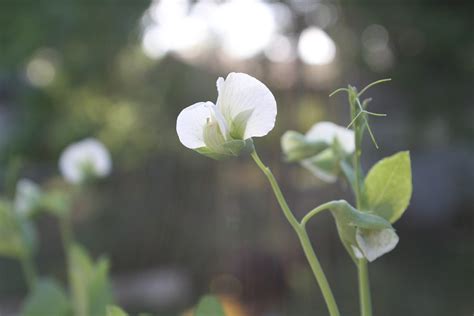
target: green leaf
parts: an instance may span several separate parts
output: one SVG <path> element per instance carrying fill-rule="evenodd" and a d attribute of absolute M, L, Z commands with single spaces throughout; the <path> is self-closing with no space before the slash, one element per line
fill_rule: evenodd
<path fill-rule="evenodd" d="M 226 315 L 220 302 L 218 298 L 214 296 L 210 295 L 205 295 L 207 296 L 202 297 L 198 304 L 195 311 L 194 316 L 226 316 Z"/>
<path fill-rule="evenodd" d="M 95 264 L 84 249 L 78 245 L 73 245 L 70 252 L 71 262 L 72 292 L 74 303 L 75 314 L 79 316 L 98 315 L 105 314 L 106 306 L 112 303 L 112 296 L 111 287 L 108 278 L 109 263 L 107 259 L 101 257 Z"/>
<path fill-rule="evenodd" d="M 61 287 L 53 280 L 44 279 L 39 281 L 36 285 L 34 291 L 28 295 L 25 302 L 20 315 L 25 316 L 71 316 L 72 314 L 71 308 L 66 295 Z"/>
<path fill-rule="evenodd" d="M 412 182 L 410 156 L 408 151 L 404 151 L 384 159 L 375 164 L 369 172 L 365 180 L 365 202 L 368 210 L 378 215 L 383 217 L 392 223 L 399 219 L 405 211 L 409 204 L 412 193 Z"/>
<path fill-rule="evenodd" d="M 106 316 L 128 316 L 128 314 L 123 310 L 119 307 L 118 306 L 108 305 L 106 309 Z"/>

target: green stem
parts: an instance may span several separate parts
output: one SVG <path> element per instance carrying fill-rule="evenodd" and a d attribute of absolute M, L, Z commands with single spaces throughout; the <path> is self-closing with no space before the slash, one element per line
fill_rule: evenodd
<path fill-rule="evenodd" d="M 71 255 L 71 248 L 73 244 L 73 234 L 71 220 L 71 210 L 67 210 L 69 211 L 59 217 L 59 223 L 61 236 L 61 240 L 63 248 L 65 264 L 66 264 L 68 284 L 70 289 L 72 289 L 73 282 L 72 277 Z"/>
<path fill-rule="evenodd" d="M 362 316 L 372 316 L 372 310 L 371 295 L 367 260 L 365 259 L 359 259 L 357 263 L 359 288 L 360 311 Z M 361 147 L 363 127 L 358 121 L 356 121 L 353 128 L 355 133 L 355 152 L 353 162 L 354 178 L 354 192 L 356 200 L 356 206 L 360 211 L 362 204 L 362 174 L 360 158 L 361 156 Z M 351 108 L 351 117 L 354 118 L 358 116 L 358 106 L 357 102 L 359 102 L 357 92 L 353 87 L 349 95 L 349 101 Z M 359 95 L 366 90 L 365 88 Z"/>
<path fill-rule="evenodd" d="M 65 256 L 67 257 L 69 250 L 70 247 L 73 242 L 72 231 L 71 219 L 69 214 L 63 214 L 63 215 L 59 217 L 59 223 L 60 227 L 61 239 Z"/>
<path fill-rule="evenodd" d="M 360 303 L 361 316 L 372 316 L 372 308 L 370 288 L 370 284 L 369 280 L 367 260 L 364 258 L 359 260 L 357 265 L 358 271 Z"/>
<path fill-rule="evenodd" d="M 274 176 L 270 170 L 261 160 L 255 150 L 250 154 L 256 163 L 268 179 L 278 202 L 285 216 L 295 231 L 298 236 L 307 259 L 315 277 L 320 287 L 328 309 L 331 316 L 341 316 L 334 297 L 326 277 L 323 271 L 320 263 L 313 249 L 307 233 L 305 229 L 304 224 L 300 224 L 293 214 L 288 205 Z M 313 212 L 313 216 L 317 212 Z M 309 216 L 306 221 L 310 218 Z"/>
<path fill-rule="evenodd" d="M 25 280 L 29 290 L 31 293 L 34 288 L 36 284 L 37 278 L 36 270 L 32 259 L 30 255 L 29 254 L 25 254 L 20 257 L 20 262 Z"/>

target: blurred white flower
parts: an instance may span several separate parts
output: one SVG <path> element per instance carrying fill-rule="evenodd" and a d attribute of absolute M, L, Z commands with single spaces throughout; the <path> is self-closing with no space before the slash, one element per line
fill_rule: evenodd
<path fill-rule="evenodd" d="M 200 153 L 216 159 L 237 156 L 244 147 L 249 144 L 248 140 L 254 137 L 261 137 L 269 133 L 274 127 L 277 111 L 275 98 L 269 89 L 260 81 L 246 74 L 240 73 L 230 73 L 225 80 L 221 77 L 217 81 L 218 96 L 216 104 L 209 102 L 200 102 L 183 109 L 178 116 L 176 128 L 180 140 L 183 145 Z"/>
<path fill-rule="evenodd" d="M 362 229 L 358 228 L 356 234 L 356 239 L 360 252 L 358 253 L 354 250 L 356 257 L 360 256 L 362 254 L 367 260 L 371 262 L 394 249 L 397 244 L 398 244 L 399 238 L 393 229 L 389 228 L 380 230 L 370 230 Z"/>
<path fill-rule="evenodd" d="M 331 122 L 319 122 L 313 125 L 310 129 L 305 136 L 309 141 L 322 141 L 330 145 L 336 140 L 344 151 L 348 154 L 352 154 L 355 149 L 355 145 L 354 132 L 350 129 L 340 126 Z"/>
<path fill-rule="evenodd" d="M 59 168 L 64 178 L 69 182 L 74 184 L 83 182 L 90 177 L 105 177 L 111 172 L 112 164 L 110 155 L 106 147 L 102 143 L 92 137 L 67 146 L 61 155 L 59 162 Z"/>
<path fill-rule="evenodd" d="M 312 126 L 312 128 L 304 135 L 294 131 L 288 131 L 282 136 L 281 143 L 282 149 L 288 161 L 298 161 L 306 168 L 323 181 L 330 182 L 335 182 L 340 169 L 339 162 L 348 156 L 352 155 L 355 149 L 355 145 L 354 132 L 344 127 L 339 126 L 331 122 L 319 122 Z"/>
<path fill-rule="evenodd" d="M 321 142 L 326 143 L 329 147 L 318 155 L 301 161 L 302 165 L 323 181 L 331 183 L 336 181 L 339 168 L 337 153 L 333 150 L 332 146 L 336 142 L 345 154 L 349 155 L 353 153 L 355 149 L 354 131 L 341 126 L 339 126 L 331 122 L 318 122 L 306 133 L 305 138 L 310 142 Z"/>
<path fill-rule="evenodd" d="M 42 195 L 39 185 L 32 181 L 28 179 L 21 179 L 17 182 L 14 203 L 14 209 L 20 216 L 24 217 L 28 217 L 39 205 Z"/>

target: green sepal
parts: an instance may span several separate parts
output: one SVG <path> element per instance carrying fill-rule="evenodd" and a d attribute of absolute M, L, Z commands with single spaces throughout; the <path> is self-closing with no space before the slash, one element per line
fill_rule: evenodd
<path fill-rule="evenodd" d="M 381 160 L 372 167 L 364 181 L 364 204 L 367 210 L 384 218 L 393 223 L 401 217 L 407 208 L 412 194 L 412 181 L 410 155 L 408 151 L 403 151 Z"/>
<path fill-rule="evenodd" d="M 37 282 L 32 292 L 27 297 L 20 313 L 21 316 L 72 316 L 72 310 L 66 294 L 59 284 L 53 280 L 48 279 L 44 279 Z"/>
<path fill-rule="evenodd" d="M 336 222 L 338 233 L 342 243 L 354 262 L 357 263 L 357 259 L 352 248 L 353 246 L 358 248 L 358 244 L 356 238 L 357 229 L 376 230 L 388 229 L 392 228 L 391 224 L 386 220 L 380 216 L 357 210 L 344 200 L 341 200 L 332 202 L 331 211 Z"/>
<path fill-rule="evenodd" d="M 331 207 L 331 210 L 337 220 L 344 224 L 349 226 L 367 229 L 378 229 L 391 228 L 391 223 L 379 216 L 365 212 L 360 211 L 353 207 L 347 202 L 344 200 L 338 200 L 340 201 L 335 201 L 334 206 Z"/>
<path fill-rule="evenodd" d="M 318 154 L 324 150 L 329 147 L 327 143 L 322 141 L 316 142 L 312 142 L 307 140 L 304 135 L 295 131 L 287 131 L 281 138 L 281 146 L 287 162 L 294 162 L 306 159 L 314 156 Z"/>
<path fill-rule="evenodd" d="M 195 149 L 195 151 L 210 158 L 217 160 L 221 160 L 226 159 L 237 157 L 243 154 L 248 154 L 254 150 L 253 140 L 250 138 L 246 140 L 230 140 L 222 143 L 218 151 L 213 150 L 208 147 L 202 147 Z"/>
<path fill-rule="evenodd" d="M 202 297 L 199 302 L 195 310 L 194 316 L 226 316 L 226 315 L 222 306 L 218 298 L 214 296 L 210 295 L 205 295 L 207 296 Z"/>
<path fill-rule="evenodd" d="M 213 159 L 217 160 L 221 160 L 226 159 L 234 157 L 233 156 L 226 153 L 221 153 L 215 152 L 210 149 L 207 147 L 201 147 L 199 148 L 193 149 L 200 154 Z"/>

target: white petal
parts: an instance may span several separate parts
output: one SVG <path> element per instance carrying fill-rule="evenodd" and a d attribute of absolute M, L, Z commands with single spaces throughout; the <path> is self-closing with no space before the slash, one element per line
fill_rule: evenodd
<path fill-rule="evenodd" d="M 331 145 L 336 137 L 342 148 L 345 152 L 349 154 L 353 153 L 355 149 L 355 145 L 354 132 L 351 130 L 333 123 L 331 122 L 319 122 L 314 125 L 306 134 L 307 139 L 311 141 L 323 141 Z"/>
<path fill-rule="evenodd" d="M 352 245 L 351 246 L 351 247 L 355 257 L 358 259 L 360 259 L 364 258 L 364 256 L 358 248 Z"/>
<path fill-rule="evenodd" d="M 270 90 L 261 82 L 255 78 L 243 73 L 230 73 L 223 82 L 220 78 L 217 82 L 219 95 L 217 101 L 217 106 L 228 122 L 230 122 L 239 114 L 248 110 L 252 111 L 247 122 L 244 134 L 244 139 L 255 137 L 260 137 L 265 135 L 273 129 L 275 122 L 277 111 L 276 102 L 274 97 Z"/>
<path fill-rule="evenodd" d="M 366 258 L 371 262 L 394 249 L 400 239 L 393 229 L 369 230 L 357 229 L 356 236 L 356 240 L 360 249 L 363 253 Z"/>
<path fill-rule="evenodd" d="M 102 143 L 97 140 L 92 138 L 89 138 L 70 145 L 62 152 L 59 162 L 59 167 L 61 172 L 65 179 L 72 183 L 78 183 L 84 180 L 86 176 L 84 168 L 86 166 L 90 167 L 94 176 L 103 177 L 109 174 L 112 166 L 112 162 L 108 150 Z"/>
<path fill-rule="evenodd" d="M 203 134 L 205 123 L 206 125 L 207 120 L 211 119 L 211 113 L 209 107 L 214 105 L 210 102 L 199 102 L 188 107 L 182 110 L 178 116 L 177 120 L 176 129 L 179 139 L 184 146 L 191 149 L 195 149 L 206 146 L 204 142 Z"/>
<path fill-rule="evenodd" d="M 227 136 L 229 132 L 229 129 L 226 121 L 224 117 L 217 107 L 217 106 L 210 102 L 207 102 L 205 105 L 208 109 L 211 115 L 211 120 L 217 122 L 220 130 L 225 139 L 227 139 Z"/>
<path fill-rule="evenodd" d="M 313 175 L 325 182 L 329 183 L 333 183 L 337 181 L 337 176 L 322 169 L 317 167 L 311 160 L 312 159 L 306 159 L 302 161 L 301 160 L 301 165 L 306 168 L 313 173 Z"/>
<path fill-rule="evenodd" d="M 225 81 L 223 77 L 219 77 L 216 82 L 216 86 L 218 91 L 218 94 L 220 94 Z"/>
<path fill-rule="evenodd" d="M 14 209 L 19 215 L 24 216 L 28 216 L 32 212 L 39 202 L 41 195 L 41 190 L 38 184 L 28 179 L 22 179 L 17 182 L 15 196 L 14 205 Z"/>

